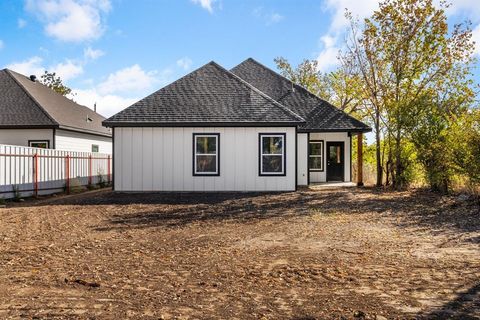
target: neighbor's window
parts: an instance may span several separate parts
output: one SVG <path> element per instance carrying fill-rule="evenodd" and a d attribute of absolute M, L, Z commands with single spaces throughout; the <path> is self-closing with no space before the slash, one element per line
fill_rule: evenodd
<path fill-rule="evenodd" d="M 310 171 L 323 171 L 323 156 L 324 144 L 323 140 L 319 140 L 317 141 L 310 141 L 309 144 L 309 167 Z"/>
<path fill-rule="evenodd" d="M 30 140 L 29 143 L 29 147 L 41 148 L 45 148 L 45 149 L 49 148 L 49 140 Z"/>
<path fill-rule="evenodd" d="M 285 134 L 260 134 L 260 160 L 259 158 L 260 175 L 285 175 Z"/>
<path fill-rule="evenodd" d="M 92 146 L 91 151 L 94 152 L 99 152 L 99 145 L 92 144 Z"/>
<path fill-rule="evenodd" d="M 219 175 L 219 134 L 193 134 L 194 144 L 193 175 Z"/>

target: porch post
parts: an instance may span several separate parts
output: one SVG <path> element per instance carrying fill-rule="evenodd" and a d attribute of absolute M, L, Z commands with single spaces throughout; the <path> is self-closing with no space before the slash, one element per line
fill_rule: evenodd
<path fill-rule="evenodd" d="M 364 185 L 363 180 L 363 133 L 360 133 L 356 136 L 358 137 L 357 144 L 357 186 L 362 186 Z"/>

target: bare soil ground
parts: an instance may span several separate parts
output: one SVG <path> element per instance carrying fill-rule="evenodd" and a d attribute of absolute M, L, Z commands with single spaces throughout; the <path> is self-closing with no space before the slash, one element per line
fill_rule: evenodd
<path fill-rule="evenodd" d="M 118 194 L 106 191 L 13 204 L 0 211 L 0 318 L 93 318 L 118 319 L 131 318 L 174 319 L 180 318 L 239 319 L 395 319 L 431 318 L 480 319 L 480 214 L 478 204 L 453 197 L 444 197 L 424 191 L 394 193 L 365 189 L 305 190 L 290 193 L 264 194 Z"/>

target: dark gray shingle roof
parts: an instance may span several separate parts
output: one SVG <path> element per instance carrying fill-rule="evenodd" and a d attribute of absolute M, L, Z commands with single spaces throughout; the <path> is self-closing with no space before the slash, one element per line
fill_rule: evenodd
<path fill-rule="evenodd" d="M 103 127 L 101 123 L 105 118 L 100 115 L 89 108 L 78 104 L 67 98 L 55 92 L 41 83 L 32 81 L 28 78 L 16 72 L 6 69 L 0 70 L 0 127 L 18 128 L 25 127 L 55 127 L 88 133 L 99 134 L 107 136 L 111 136 L 110 132 L 107 128 Z M 92 120 L 87 122 L 87 117 Z"/>
<path fill-rule="evenodd" d="M 159 126 L 196 124 L 201 125 L 228 124 L 237 125 L 258 124 L 263 123 L 290 124 L 294 125 L 305 122 L 302 118 L 243 80 L 212 61 L 209 63 L 150 95 L 104 121 L 104 125 L 111 126 L 145 126 L 152 125 Z"/>
<path fill-rule="evenodd" d="M 307 122 L 299 126 L 299 130 L 338 131 L 371 131 L 370 127 L 349 115 L 300 86 L 293 83 L 289 80 L 251 58 L 250 58 L 231 69 L 231 72 L 235 74 L 305 119 Z"/>

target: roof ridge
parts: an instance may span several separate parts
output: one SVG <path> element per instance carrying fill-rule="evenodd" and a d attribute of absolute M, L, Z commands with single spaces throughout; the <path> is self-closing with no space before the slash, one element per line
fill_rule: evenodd
<path fill-rule="evenodd" d="M 50 120 L 54 122 L 53 126 L 54 125 L 59 126 L 59 122 L 50 115 L 40 104 L 30 93 L 16 78 L 12 73 L 13 72 L 18 73 L 14 71 L 7 68 L 5 68 L 6 73 L 11 77 L 14 81 L 24 92 L 34 103 Z M 22 74 L 17 73 L 20 75 Z"/>
<path fill-rule="evenodd" d="M 294 86 L 299 88 L 311 96 L 322 101 L 322 102 L 326 103 L 331 107 L 337 111 L 341 112 L 342 113 L 346 116 L 354 120 L 363 124 L 364 123 L 352 116 L 346 112 L 338 108 L 326 100 L 322 98 L 311 92 L 302 86 L 299 85 L 282 75 L 278 73 L 261 63 L 254 59 L 250 57 L 245 60 L 239 64 L 239 65 L 243 63 L 244 62 L 249 61 L 254 63 L 262 67 L 268 71 L 276 76 L 281 78 L 287 81 Z M 282 100 L 286 98 L 290 93 L 285 95 L 280 99 Z"/>
<path fill-rule="evenodd" d="M 243 84 L 252 89 L 263 97 L 267 99 L 274 103 L 274 105 L 289 113 L 293 116 L 297 118 L 297 120 L 301 120 L 302 122 L 306 122 L 306 120 L 302 117 L 294 112 L 289 108 L 285 106 L 265 93 L 254 86 L 233 73 L 212 60 L 209 64 L 211 64 L 215 66 L 226 73 L 228 75 Z"/>

